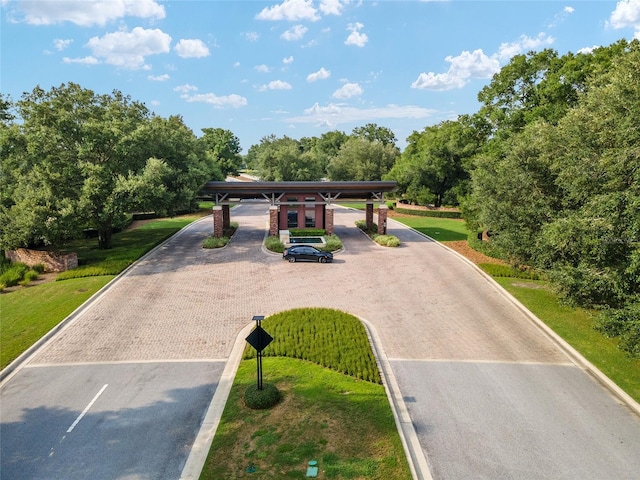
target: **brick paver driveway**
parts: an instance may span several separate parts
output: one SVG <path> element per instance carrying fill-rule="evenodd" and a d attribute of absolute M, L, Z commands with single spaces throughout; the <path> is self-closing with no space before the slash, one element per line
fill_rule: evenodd
<path fill-rule="evenodd" d="M 260 249 L 268 218 L 266 205 L 246 204 L 232 210 L 232 218 L 241 225 L 231 245 L 218 251 L 200 249 L 202 241 L 213 230 L 209 218 L 192 226 L 137 264 L 32 360 L 27 369 L 79 365 L 110 365 L 164 362 L 207 364 L 226 361 L 240 331 L 256 316 L 298 307 L 328 307 L 347 311 L 367 321 L 375 331 L 394 374 L 434 479 L 494 478 L 635 478 L 640 470 L 640 422 L 576 365 L 493 284 L 458 256 L 414 232 L 390 221 L 390 232 L 401 238 L 403 247 L 390 250 L 373 244 L 353 226 L 364 214 L 344 209 L 336 210 L 336 232 L 346 245 L 333 264 L 289 263 Z"/>

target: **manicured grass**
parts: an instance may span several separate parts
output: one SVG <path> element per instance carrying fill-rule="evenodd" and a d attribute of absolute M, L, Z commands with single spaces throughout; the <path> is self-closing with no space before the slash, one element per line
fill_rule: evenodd
<path fill-rule="evenodd" d="M 56 278 L 65 280 L 25 287 L 15 291 L 0 294 L 0 310 L 2 317 L 2 328 L 0 328 L 0 368 L 4 368 L 12 361 L 105 285 L 118 273 L 154 247 L 199 217 L 194 216 L 155 220 L 136 229 L 115 234 L 113 240 L 113 248 L 108 250 L 98 250 L 96 239 L 84 239 L 66 246 L 66 251 L 77 251 L 81 266 L 77 269 L 62 273 Z"/>
<path fill-rule="evenodd" d="M 428 217 L 393 216 L 392 218 L 440 242 L 467 240 L 469 233 L 464 220 Z"/>
<path fill-rule="evenodd" d="M 383 385 L 359 380 L 302 360 L 268 357 L 263 360 L 264 381 L 276 385 L 284 397 L 279 404 L 268 410 L 251 410 L 244 405 L 243 397 L 245 389 L 256 382 L 255 360 L 244 360 L 240 366 L 207 460 L 201 475 L 200 480 L 251 478 L 268 479 L 305 479 L 308 461 L 317 460 L 320 472 L 317 478 L 340 479 L 380 479 L 409 480 L 411 475 Z M 246 471 L 251 465 L 255 468 L 254 474 Z"/>
<path fill-rule="evenodd" d="M 2 314 L 2 327 L 0 331 L 0 369 L 5 367 L 44 335 L 111 280 L 114 276 L 102 276 L 68 280 L 63 282 L 52 282 L 36 286 L 23 288 L 14 292 L 0 294 L 0 310 Z"/>
<path fill-rule="evenodd" d="M 595 318 L 593 313 L 587 310 L 575 308 L 560 304 L 555 294 L 550 290 L 546 282 L 508 278 L 495 278 L 495 280 L 568 343 L 599 369 L 635 400 L 640 402 L 640 360 L 631 358 L 617 347 L 617 340 L 605 337 L 593 328 Z"/>

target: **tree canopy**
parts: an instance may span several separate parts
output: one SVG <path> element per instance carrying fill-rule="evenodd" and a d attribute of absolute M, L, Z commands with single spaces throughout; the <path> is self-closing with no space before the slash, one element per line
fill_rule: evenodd
<path fill-rule="evenodd" d="M 14 103 L 4 100 L 3 111 L 8 112 L 10 105 L 16 109 L 16 118 L 4 115 L 0 139 L 2 188 L 0 199 L 0 245 L 4 248 L 57 244 L 79 236 L 86 229 L 97 229 L 99 246 L 106 249 L 110 246 L 112 231 L 124 222 L 127 213 L 135 210 L 173 212 L 193 206 L 196 194 L 207 180 L 219 176 L 219 170 L 208 161 L 196 138 L 179 117 L 161 118 L 150 113 L 144 105 L 117 91 L 107 94 L 98 94 L 70 82 L 46 91 L 38 87 Z"/>

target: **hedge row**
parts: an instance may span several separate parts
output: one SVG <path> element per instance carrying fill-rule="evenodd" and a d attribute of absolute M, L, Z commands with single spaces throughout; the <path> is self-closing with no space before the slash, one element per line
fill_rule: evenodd
<path fill-rule="evenodd" d="M 407 209 L 396 206 L 395 211 L 398 213 L 410 215 L 431 217 L 461 219 L 462 217 L 461 212 L 450 211 L 430 210 Z"/>

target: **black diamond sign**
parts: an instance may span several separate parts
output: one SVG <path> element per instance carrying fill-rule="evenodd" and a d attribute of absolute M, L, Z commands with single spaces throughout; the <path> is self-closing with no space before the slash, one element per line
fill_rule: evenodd
<path fill-rule="evenodd" d="M 261 326 L 257 326 L 246 338 L 246 340 L 251 346 L 255 348 L 257 352 L 261 352 L 265 348 L 274 340 Z"/>

